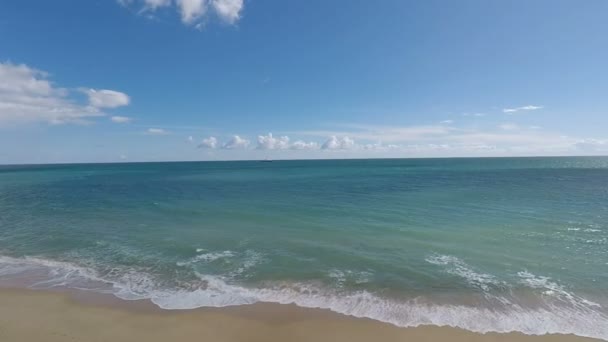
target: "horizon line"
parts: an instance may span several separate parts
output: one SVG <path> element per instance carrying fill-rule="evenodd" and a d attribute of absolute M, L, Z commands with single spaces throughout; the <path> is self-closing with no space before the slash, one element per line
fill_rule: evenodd
<path fill-rule="evenodd" d="M 463 156 L 441 157 L 394 157 L 362 158 L 325 158 L 283 159 L 269 159 L 273 162 L 298 161 L 328 161 L 381 160 L 406 160 L 429 159 L 500 159 L 515 158 L 519 159 L 536 158 L 606 158 L 608 155 L 533 155 L 529 156 Z M 155 161 L 120 161 L 98 162 L 60 162 L 38 163 L 26 163 L 0 164 L 0 167 L 11 166 L 24 166 L 67 165 L 99 165 L 122 164 L 141 164 L 164 163 L 194 163 L 219 162 L 262 162 L 267 160 L 261 159 L 228 159 L 224 160 L 177 160 Z"/>

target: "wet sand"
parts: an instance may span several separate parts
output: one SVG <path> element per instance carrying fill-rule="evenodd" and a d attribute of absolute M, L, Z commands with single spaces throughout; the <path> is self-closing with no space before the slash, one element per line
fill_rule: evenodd
<path fill-rule="evenodd" d="M 517 333 L 501 334 L 479 334 L 455 328 L 428 326 L 412 328 L 401 328 L 372 320 L 349 317 L 324 310 L 306 309 L 290 305 L 262 304 L 225 308 L 176 311 L 161 310 L 148 302 L 126 302 L 106 296 L 91 296 L 85 293 L 71 293 L 36 291 L 17 289 L 0 289 L 0 341 L 7 342 L 109 341 L 114 342 L 131 341 L 162 342 L 169 341 L 179 342 L 203 341 L 224 342 L 247 341 L 273 342 L 284 341 L 333 341 L 337 342 L 378 341 L 506 341 L 531 342 L 554 341 L 599 341 L 570 335 L 554 335 L 532 336 Z"/>

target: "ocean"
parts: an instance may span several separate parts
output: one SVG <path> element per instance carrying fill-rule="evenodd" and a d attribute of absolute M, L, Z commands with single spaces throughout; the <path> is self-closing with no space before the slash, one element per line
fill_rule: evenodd
<path fill-rule="evenodd" d="M 0 284 L 17 284 L 35 289 L 68 288 L 112 294 L 125 300 L 148 299 L 161 308 L 171 310 L 251 304 L 258 302 L 292 303 L 385 322 L 404 327 L 423 325 L 453 326 L 477 332 L 568 333 L 608 340 L 608 157 L 565 157 L 561 158 L 492 158 L 341 160 L 150 163 L 0 166 Z"/>

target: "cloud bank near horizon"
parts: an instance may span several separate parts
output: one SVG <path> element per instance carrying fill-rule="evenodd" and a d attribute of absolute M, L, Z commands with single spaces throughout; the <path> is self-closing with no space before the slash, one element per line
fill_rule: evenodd
<path fill-rule="evenodd" d="M 608 139 L 601 137 L 576 137 L 511 120 L 502 123 L 499 115 L 494 115 L 490 118 L 484 114 L 465 115 L 469 121 L 447 119 L 424 125 L 378 125 L 350 124 L 334 125 L 332 130 L 304 130 L 283 132 L 279 135 L 268 133 L 255 136 L 247 133 L 227 135 L 220 133 L 196 139 L 191 126 L 151 125 L 146 123 L 145 117 L 138 118 L 138 124 L 134 125 L 130 116 L 108 114 L 107 112 L 131 105 L 131 96 L 116 90 L 85 87 L 73 88 L 62 87 L 53 82 L 50 74 L 23 64 L 0 63 L 0 126 L 13 128 L 35 124 L 58 125 L 84 124 L 88 126 L 104 122 L 98 119 L 104 118 L 116 128 L 135 137 L 147 136 L 158 141 L 170 142 L 174 139 L 186 140 L 189 145 L 214 153 L 213 157 L 238 156 L 245 159 L 259 151 L 284 158 L 295 156 L 299 158 L 350 157 L 445 156 L 478 156 L 608 154 Z M 501 115 L 536 110 L 544 107 L 530 105 L 503 110 Z M 132 138 L 130 144 L 138 144 L 138 138 Z M 167 136 L 162 139 L 155 139 L 154 136 Z M 185 129 L 190 129 L 187 135 L 182 133 Z"/>
<path fill-rule="evenodd" d="M 523 155 L 552 155 L 608 152 L 608 139 L 582 138 L 570 137 L 547 131 L 543 131 L 537 127 L 524 127 L 510 123 L 497 125 L 494 129 L 484 131 L 473 129 L 451 127 L 445 130 L 442 125 L 434 126 L 385 127 L 381 126 L 359 126 L 358 130 L 314 131 L 292 132 L 299 136 L 310 136 L 311 140 L 293 140 L 287 135 L 276 137 L 271 133 L 257 136 L 257 145 L 252 145 L 246 137 L 237 135 L 230 137 L 223 144 L 217 136 L 205 137 L 197 147 L 213 150 L 239 150 L 276 152 L 285 151 L 317 151 L 316 156 L 321 156 L 317 153 L 329 153 L 334 156 L 339 154 L 350 155 L 360 154 L 369 156 L 375 153 L 379 155 L 396 155 L 461 156 L 484 155 L 488 156 Z"/>

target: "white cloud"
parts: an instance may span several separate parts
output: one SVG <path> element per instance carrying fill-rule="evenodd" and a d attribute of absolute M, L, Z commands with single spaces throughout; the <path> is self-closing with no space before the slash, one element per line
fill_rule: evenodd
<path fill-rule="evenodd" d="M 9 62 L 0 63 L 0 123 L 21 123 L 44 122 L 55 124 L 68 123 L 89 123 L 91 118 L 106 115 L 99 109 L 114 107 L 119 104 L 116 99 L 103 101 L 93 101 L 88 105 L 81 104 L 71 97 L 71 91 L 65 88 L 58 87 L 49 80 L 49 74 L 43 71 L 37 70 L 24 64 L 16 65 Z M 129 104 L 124 102 L 124 97 L 129 97 L 125 94 L 108 90 L 106 92 L 121 94 L 123 98 L 122 105 Z"/>
<path fill-rule="evenodd" d="M 214 149 L 218 146 L 218 142 L 216 138 L 212 136 L 210 137 L 202 140 L 202 142 L 197 146 L 200 148 L 207 148 Z"/>
<path fill-rule="evenodd" d="M 187 139 L 188 142 L 190 143 L 194 142 L 194 137 L 192 136 L 188 136 Z"/>
<path fill-rule="evenodd" d="M 394 144 L 385 145 L 380 142 L 375 143 L 359 145 L 357 146 L 365 150 L 370 150 L 385 151 L 398 149 L 402 148 L 402 146 Z"/>
<path fill-rule="evenodd" d="M 302 140 L 298 140 L 290 144 L 290 138 L 287 136 L 282 136 L 277 138 L 272 135 L 272 132 L 267 135 L 262 135 L 258 136 L 257 140 L 257 144 L 256 148 L 262 150 L 282 150 L 286 149 L 297 150 L 310 150 L 319 149 L 319 144 L 316 142 L 306 142 Z"/>
<path fill-rule="evenodd" d="M 161 7 L 166 7 L 170 5 L 172 1 L 170 0 L 144 0 L 144 9 L 153 11 Z"/>
<path fill-rule="evenodd" d="M 266 136 L 262 135 L 258 136 L 257 141 L 257 149 L 267 150 L 278 149 L 285 149 L 289 148 L 289 137 L 285 136 L 282 136 L 278 138 L 273 137 L 272 133 L 267 134 Z"/>
<path fill-rule="evenodd" d="M 366 144 L 362 145 L 361 147 L 366 150 L 378 150 L 383 148 L 383 146 L 379 141 L 378 143 Z"/>
<path fill-rule="evenodd" d="M 575 149 L 574 145 L 577 140 L 572 138 L 562 137 L 558 134 L 540 130 L 529 129 L 512 124 L 504 124 L 499 126 L 467 128 L 450 125 L 422 126 L 384 126 L 344 125 L 345 129 L 332 131 L 314 131 L 290 132 L 294 134 L 316 136 L 316 137 L 331 136 L 323 145 L 321 149 L 345 150 L 349 149 L 362 156 L 385 155 L 392 155 L 403 156 L 408 155 L 431 156 L 520 155 L 566 154 Z M 344 143 L 337 137 L 348 137 L 362 143 Z M 388 144 L 373 143 L 380 141 Z"/>
<path fill-rule="evenodd" d="M 444 120 L 439 122 L 441 123 L 439 124 L 452 124 L 455 122 L 452 120 Z"/>
<path fill-rule="evenodd" d="M 235 135 L 233 137 L 222 146 L 222 148 L 227 149 L 236 149 L 245 148 L 249 146 L 249 141 L 240 137 L 241 136 Z"/>
<path fill-rule="evenodd" d="M 243 0 L 212 0 L 211 4 L 219 17 L 224 21 L 230 24 L 234 23 L 240 19 L 240 14 L 243 8 Z"/>
<path fill-rule="evenodd" d="M 482 117 L 486 115 L 485 113 L 464 113 L 461 115 L 465 116 L 478 117 Z"/>
<path fill-rule="evenodd" d="M 90 105 L 97 108 L 114 108 L 127 105 L 131 102 L 129 96 L 124 93 L 112 90 L 103 89 L 99 90 L 91 89 L 84 89 L 82 90 L 88 97 Z"/>
<path fill-rule="evenodd" d="M 186 24 L 193 24 L 207 12 L 207 0 L 176 0 L 176 3 L 179 8 L 180 13 L 182 21 Z"/>
<path fill-rule="evenodd" d="M 240 19 L 244 6 L 243 0 L 147 0 L 117 0 L 118 3 L 124 7 L 137 6 L 141 8 L 139 13 L 146 12 L 149 14 L 161 8 L 172 7 L 180 14 L 181 20 L 184 24 L 192 26 L 196 28 L 201 28 L 205 20 L 210 12 L 215 14 L 219 20 L 228 24 L 234 24 Z"/>
<path fill-rule="evenodd" d="M 504 124 L 497 126 L 493 126 L 468 128 L 443 125 L 431 126 L 382 126 L 344 125 L 344 130 L 290 132 L 294 134 L 316 136 L 332 136 L 323 144 L 322 149 L 347 150 L 343 147 L 350 146 L 350 150 L 361 156 L 383 155 L 400 156 L 472 156 L 483 155 L 492 156 L 535 155 L 545 155 L 566 154 L 582 150 L 582 146 L 586 146 L 590 152 L 589 146 L 594 146 L 594 150 L 598 152 L 598 146 L 605 147 L 596 142 L 586 141 L 582 142 L 574 138 L 562 136 L 558 133 L 518 126 L 514 124 Z M 342 143 L 338 137 L 349 137 L 363 143 L 357 144 Z M 371 143 L 375 141 L 383 141 L 389 144 Z M 578 149 L 575 145 L 580 142 Z"/>
<path fill-rule="evenodd" d="M 322 146 L 321 148 L 327 150 L 334 150 L 341 149 L 341 150 L 354 148 L 355 144 L 354 140 L 350 138 L 347 136 L 341 137 L 331 136 Z"/>
<path fill-rule="evenodd" d="M 506 113 L 514 113 L 522 111 L 529 111 L 541 109 L 544 107 L 542 106 L 528 105 L 526 106 L 519 107 L 513 108 L 507 108 L 503 109 L 503 112 Z"/>
<path fill-rule="evenodd" d="M 296 150 L 312 150 L 317 149 L 319 148 L 319 144 L 315 142 L 307 142 L 300 140 L 298 140 L 293 143 L 290 147 L 291 149 Z"/>
<path fill-rule="evenodd" d="M 132 119 L 128 117 L 122 116 L 113 116 L 109 119 L 113 122 L 116 123 L 128 123 L 132 121 Z"/>
<path fill-rule="evenodd" d="M 169 134 L 169 132 L 163 129 L 157 128 L 150 128 L 145 132 L 150 135 L 165 135 Z"/>

